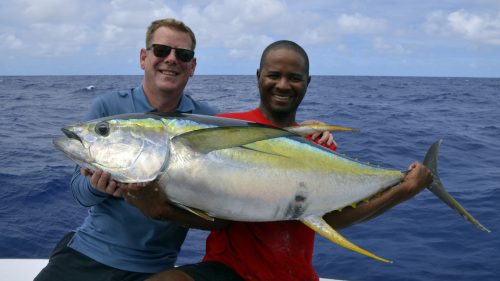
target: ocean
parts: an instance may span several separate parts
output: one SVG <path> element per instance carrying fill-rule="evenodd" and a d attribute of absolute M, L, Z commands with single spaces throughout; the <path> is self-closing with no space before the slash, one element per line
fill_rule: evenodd
<path fill-rule="evenodd" d="M 424 191 L 411 200 L 403 203 L 371 221 L 357 224 L 340 232 L 355 244 L 395 262 L 391 264 L 382 263 L 342 248 L 318 236 L 315 243 L 314 266 L 321 277 L 363 281 L 420 280 L 487 281 L 500 279 L 500 78 L 486 78 L 365 77 L 351 76 L 313 76 L 308 92 L 298 113 L 298 120 L 318 119 L 330 124 L 360 128 L 360 133 L 342 132 L 334 133 L 340 152 L 360 160 L 386 167 L 405 170 L 413 160 L 422 161 L 428 147 L 438 139 L 443 139 L 439 159 L 440 177 L 450 193 L 492 233 L 481 232 L 463 219 L 428 191 Z M 52 146 L 52 138 L 61 134 L 60 127 L 81 120 L 94 98 L 106 92 L 133 88 L 141 82 L 141 76 L 0 76 L 0 189 L 0 258 L 47 258 L 55 244 L 64 234 L 80 225 L 87 211 L 73 199 L 68 185 L 74 165 Z M 194 98 L 207 102 L 224 112 L 253 109 L 259 104 L 255 76 L 195 76 L 188 84 L 188 90 Z M 178 264 L 198 262 L 203 254 L 206 231 L 191 230 L 180 254 Z"/>

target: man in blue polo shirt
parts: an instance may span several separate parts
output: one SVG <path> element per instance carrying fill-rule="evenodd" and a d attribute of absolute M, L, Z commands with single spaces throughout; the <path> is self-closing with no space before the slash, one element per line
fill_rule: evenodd
<path fill-rule="evenodd" d="M 167 221 L 154 220 L 145 216 L 137 209 L 122 199 L 123 189 L 105 173 L 97 171 L 91 175 L 89 171 L 76 166 L 71 182 L 71 189 L 76 200 L 85 207 L 89 207 L 89 213 L 84 222 L 75 232 L 70 232 L 58 243 L 51 256 L 48 264 L 35 279 L 36 281 L 53 280 L 93 280 L 143 280 L 153 273 L 173 267 L 181 246 L 187 234 L 188 228 L 175 223 L 175 216 Z M 88 120 L 117 114 L 154 111 L 165 112 L 175 111 L 179 112 L 212 115 L 216 113 L 214 109 L 203 103 L 197 102 L 183 91 L 189 79 L 194 73 L 196 65 L 194 54 L 196 40 L 192 30 L 183 23 L 173 19 L 165 19 L 152 22 L 147 31 L 146 38 L 146 48 L 140 50 L 140 64 L 144 72 L 144 79 L 140 86 L 129 91 L 120 93 L 110 93 L 97 97 L 84 119 Z M 199 226 L 195 219 L 189 225 L 204 228 L 210 228 L 206 220 L 200 219 Z M 185 211 L 176 209 L 179 219 L 183 216 Z"/>

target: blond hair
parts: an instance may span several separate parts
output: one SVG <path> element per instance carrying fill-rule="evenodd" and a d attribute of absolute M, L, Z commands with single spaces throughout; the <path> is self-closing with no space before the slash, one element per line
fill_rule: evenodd
<path fill-rule="evenodd" d="M 153 21 L 150 25 L 147 30 L 146 37 L 146 48 L 151 47 L 153 35 L 156 30 L 161 27 L 166 27 L 173 30 L 186 33 L 190 36 L 192 43 L 191 49 L 194 51 L 196 46 L 196 39 L 194 34 L 192 30 L 186 25 L 181 21 L 171 18 L 162 19 Z"/>

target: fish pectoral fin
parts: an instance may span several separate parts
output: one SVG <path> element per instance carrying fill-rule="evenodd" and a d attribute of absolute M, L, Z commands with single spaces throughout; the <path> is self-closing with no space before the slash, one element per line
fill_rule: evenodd
<path fill-rule="evenodd" d="M 353 251 L 367 256 L 383 262 L 393 263 L 392 261 L 382 258 L 359 247 L 355 245 L 349 241 L 332 228 L 322 217 L 311 216 L 304 218 L 300 221 L 319 234 L 331 241 L 345 248 Z"/>
<path fill-rule="evenodd" d="M 326 131 L 350 131 L 357 132 L 361 131 L 359 129 L 346 127 L 337 126 L 322 124 L 306 124 L 302 125 L 288 127 L 285 127 L 284 130 L 286 130 L 292 133 L 303 136 L 311 135 L 315 133 Z"/>
<path fill-rule="evenodd" d="M 181 143 L 187 146 L 193 150 L 202 153 L 206 153 L 217 150 L 242 146 L 251 143 L 258 141 L 280 137 L 293 135 L 293 133 L 282 129 L 257 124 L 253 124 L 248 126 L 238 126 L 222 127 L 208 128 L 191 131 L 176 136 L 171 140 L 174 142 Z"/>
<path fill-rule="evenodd" d="M 432 171 L 433 175 L 433 182 L 428 188 L 431 192 L 459 214 L 466 220 L 473 224 L 477 228 L 485 232 L 492 232 L 484 226 L 467 211 L 453 196 L 446 191 L 439 177 L 437 169 L 438 165 L 438 149 L 442 141 L 443 140 L 439 140 L 432 144 L 425 156 L 423 164 Z"/>
<path fill-rule="evenodd" d="M 186 206 L 182 204 L 176 203 L 175 204 L 175 205 L 192 213 L 206 220 L 210 221 L 214 221 L 215 219 L 209 215 L 204 211 L 196 208 Z"/>

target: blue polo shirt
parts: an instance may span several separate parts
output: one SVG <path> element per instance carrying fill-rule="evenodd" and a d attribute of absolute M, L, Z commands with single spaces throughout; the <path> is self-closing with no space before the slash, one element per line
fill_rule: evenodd
<path fill-rule="evenodd" d="M 71 187 L 74 197 L 80 204 L 89 208 L 88 215 L 81 226 L 77 228 L 75 234 L 68 244 L 71 248 L 99 262 L 112 267 L 128 271 L 148 273 L 154 273 L 173 267 L 177 258 L 181 246 L 189 229 L 167 221 L 154 220 L 144 216 L 139 210 L 126 202 L 121 198 L 117 198 L 105 193 L 100 192 L 90 186 L 89 177 L 82 176 L 77 165 L 71 180 Z M 126 92 L 104 94 L 96 98 L 85 116 L 85 121 L 112 115 L 139 112 L 149 112 L 155 110 L 148 104 L 142 85 Z M 178 112 L 210 115 L 216 114 L 216 110 L 206 104 L 194 101 L 189 95 L 183 94 L 177 109 Z"/>

